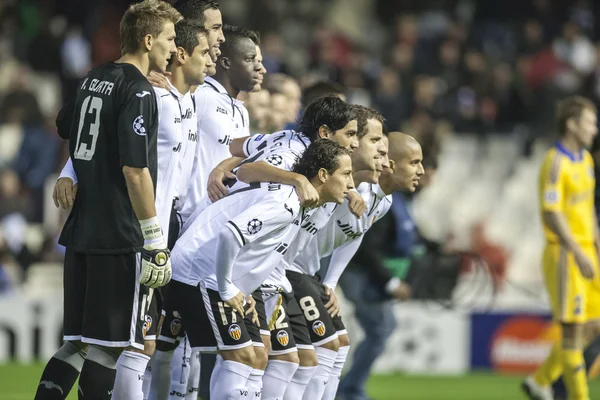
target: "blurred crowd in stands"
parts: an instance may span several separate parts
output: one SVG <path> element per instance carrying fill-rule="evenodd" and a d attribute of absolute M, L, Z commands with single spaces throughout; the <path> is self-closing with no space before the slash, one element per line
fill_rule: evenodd
<path fill-rule="evenodd" d="M 553 118 L 555 101 L 566 94 L 581 93 L 600 104 L 600 2 L 589 0 L 514 0 L 492 1 L 458 0 L 221 0 L 224 21 L 257 30 L 261 35 L 261 48 L 267 73 L 262 91 L 245 98 L 255 132 L 268 133 L 292 126 L 300 109 L 301 89 L 320 80 L 338 84 L 349 102 L 372 106 L 384 114 L 389 130 L 400 130 L 418 138 L 432 166 L 446 137 L 468 134 L 478 137 L 503 136 L 512 141 L 518 135 L 525 155 L 537 139 L 554 136 Z M 65 98 L 71 96 L 80 78 L 93 66 L 120 57 L 118 22 L 129 0 L 3 0 L 0 4 L 0 293 L 24 278 L 23 272 L 34 262 L 60 260 L 62 251 L 55 242 L 63 215 L 56 217 L 50 194 L 56 175 L 67 156 L 66 144 L 55 134 L 54 119 Z"/>

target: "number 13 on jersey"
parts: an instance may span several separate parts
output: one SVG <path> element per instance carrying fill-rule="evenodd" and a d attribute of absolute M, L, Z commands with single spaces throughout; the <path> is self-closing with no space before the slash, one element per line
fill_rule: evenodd
<path fill-rule="evenodd" d="M 84 100 L 81 107 L 78 124 L 77 140 L 74 154 L 74 158 L 79 160 L 90 161 L 94 155 L 100 126 L 100 116 L 103 103 L 102 98 L 93 96 L 87 96 Z M 86 122 L 88 114 L 93 115 L 93 121 L 87 126 Z M 89 140 L 85 137 L 83 142 L 81 141 L 82 135 L 91 136 L 91 143 L 85 143 Z"/>

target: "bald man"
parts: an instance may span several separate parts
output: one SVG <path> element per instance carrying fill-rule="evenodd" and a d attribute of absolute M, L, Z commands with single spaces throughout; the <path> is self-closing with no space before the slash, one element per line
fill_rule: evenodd
<path fill-rule="evenodd" d="M 388 255 L 383 252 L 389 250 L 384 244 L 392 229 L 396 230 L 397 234 L 405 234 L 399 230 L 406 227 L 395 224 L 393 213 L 386 213 L 390 209 L 404 208 L 402 193 L 411 193 L 415 191 L 424 172 L 422 162 L 423 156 L 420 144 L 412 137 L 400 132 L 391 132 L 388 136 L 388 151 L 386 155 L 389 160 L 380 177 L 377 191 L 380 202 L 369 206 L 368 226 L 362 231 L 357 239 L 362 241 L 356 253 L 352 252 L 348 270 L 340 277 L 342 269 L 339 260 L 348 252 L 347 246 L 342 247 L 334 252 L 324 278 L 324 283 L 334 290 L 338 278 L 346 299 L 354 303 L 356 318 L 366 334 L 366 338 L 358 345 L 353 357 L 354 361 L 348 373 L 341 382 L 337 396 L 342 399 L 351 400 L 366 399 L 365 385 L 370 373 L 372 365 L 385 348 L 385 344 L 395 327 L 392 299 L 405 300 L 410 296 L 410 287 L 391 274 L 382 262 Z M 330 400 L 334 398 L 345 358 L 343 352 L 339 352 L 334 369 L 328 383 L 323 400 Z M 343 335 L 339 335 L 340 342 L 346 341 Z M 370 230 L 372 222 L 376 222 Z"/>

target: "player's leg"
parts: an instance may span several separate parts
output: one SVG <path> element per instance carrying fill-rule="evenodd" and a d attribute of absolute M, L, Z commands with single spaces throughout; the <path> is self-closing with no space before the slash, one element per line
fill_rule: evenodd
<path fill-rule="evenodd" d="M 189 367 L 189 344 L 185 338 L 185 332 L 180 309 L 175 306 L 177 300 L 176 298 L 180 291 L 171 291 L 171 288 L 178 283 L 173 280 L 163 291 L 164 297 L 162 314 L 164 318 L 157 341 L 157 349 L 150 363 L 152 367 L 152 378 L 147 400 L 163 400 L 180 398 L 179 394 L 186 394 Z"/>
<path fill-rule="evenodd" d="M 201 352 L 199 349 L 192 349 L 190 354 L 188 358 L 189 367 L 188 376 L 185 399 L 188 400 L 196 400 L 198 396 L 200 384 L 201 368 L 200 358 Z"/>
<path fill-rule="evenodd" d="M 600 373 L 600 336 L 596 336 L 586 347 L 583 353 L 586 369 L 588 381 L 596 378 Z M 554 400 L 568 400 L 568 395 L 563 377 L 562 376 L 552 384 L 552 391 L 554 396 Z M 597 325 L 598 321 L 592 321 Z"/>
<path fill-rule="evenodd" d="M 595 378 L 600 372 L 600 278 L 598 273 L 589 286 L 586 305 L 586 314 L 588 321 L 585 325 L 584 330 L 584 341 L 586 345 L 583 354 L 588 380 Z M 567 399 L 568 396 L 564 380 L 562 377 L 552 384 L 552 388 L 555 400 Z M 587 251 L 589 257 L 596 263 L 597 261 L 594 248 L 589 248 Z"/>
<path fill-rule="evenodd" d="M 215 379 L 211 379 L 211 400 L 230 400 L 248 393 L 247 384 L 255 362 L 255 352 L 242 316 L 239 315 L 222 301 L 218 292 L 208 288 L 201 282 L 201 289 L 211 328 L 217 341 L 221 360 L 217 364 L 213 372 Z"/>
<path fill-rule="evenodd" d="M 153 379 L 152 378 L 152 371 L 153 365 L 155 365 L 154 361 L 156 356 L 157 351 L 155 348 L 154 354 L 151 355 L 151 358 L 147 365 L 146 370 L 144 374 L 142 387 L 143 397 L 144 400 L 148 400 L 151 387 Z M 164 314 L 159 314 L 159 322 L 157 326 L 157 330 L 161 328 L 164 321 Z M 156 344 L 156 330 L 153 325 L 151 333 L 147 332 L 146 338 L 147 340 L 149 335 L 153 335 L 153 337 Z M 157 379 L 161 377 L 159 375 Z"/>
<path fill-rule="evenodd" d="M 563 373 L 566 386 L 572 399 L 588 399 L 588 390 L 583 357 L 583 343 L 584 323 L 586 319 L 588 285 L 580 273 L 572 256 L 562 247 L 558 245 L 548 245 L 544 253 L 544 272 L 547 288 L 551 302 L 554 319 L 561 322 L 562 330 L 560 343 L 553 348 L 550 355 L 534 376 L 526 381 L 523 386 L 524 391 L 529 394 L 531 398 L 552 398 L 550 384 Z"/>
<path fill-rule="evenodd" d="M 113 327 L 115 331 L 123 332 L 115 335 L 115 337 L 124 336 L 125 328 L 130 336 L 129 342 L 119 357 L 116 368 L 116 374 L 113 392 L 113 399 L 143 399 L 143 378 L 149 362 L 155 351 L 157 331 L 161 317 L 160 311 L 162 307 L 162 298 L 160 290 L 146 287 L 138 284 L 141 270 L 141 254 L 120 255 L 122 270 L 133 270 L 133 284 L 126 285 L 124 281 L 113 285 L 115 290 L 125 294 L 128 288 L 136 287 L 136 291 L 132 302 L 125 306 L 127 300 L 131 301 L 131 298 L 122 298 L 123 317 L 127 316 L 125 310 L 129 311 L 129 324 L 125 326 L 126 318 L 123 319 L 123 325 Z M 114 281 L 118 280 L 119 276 L 113 276 Z M 105 263 L 106 259 L 98 261 Z"/>
<path fill-rule="evenodd" d="M 63 345 L 48 362 L 41 376 L 36 395 L 34 400 L 65 400 L 78 377 L 86 357 L 86 346 L 80 342 L 85 294 L 86 270 L 83 257 L 78 257 L 77 253 L 67 250 L 64 265 L 64 317 L 63 328 L 65 341 Z"/>
<path fill-rule="evenodd" d="M 310 349 L 306 348 L 300 348 L 298 344 L 298 351 L 299 365 L 292 378 L 286 390 L 283 398 L 286 400 L 293 400 L 302 399 L 311 380 L 318 367 L 318 357 L 314 348 Z"/>
<path fill-rule="evenodd" d="M 165 325 L 162 334 L 171 336 L 182 335 L 181 331 L 177 332 L 184 323 L 187 336 L 187 354 L 185 362 L 186 366 L 179 369 L 172 376 L 172 382 L 169 400 L 184 398 L 189 399 L 197 399 L 200 375 L 199 353 L 214 353 L 217 349 L 217 343 L 213 334 L 202 295 L 198 286 L 193 286 L 172 280 L 170 284 L 170 291 L 171 307 L 177 312 L 173 313 L 177 318 L 170 328 Z M 191 358 L 197 358 L 198 363 L 192 362 Z M 179 362 L 183 364 L 181 357 Z"/>
<path fill-rule="evenodd" d="M 327 299 L 323 286 L 313 277 L 288 271 L 287 276 L 292 286 L 297 301 L 305 318 L 318 359 L 318 365 L 304 393 L 304 399 L 321 399 L 336 359 L 339 346 L 339 341 L 336 330 L 325 306 Z"/>
<path fill-rule="evenodd" d="M 268 355 L 271 348 L 270 339 L 270 334 L 266 317 L 265 305 L 261 293 L 258 289 L 251 295 L 256 303 L 256 309 L 258 316 L 258 325 L 254 324 L 249 317 L 245 317 L 244 321 L 253 344 L 255 355 L 255 360 L 252 371 L 247 384 L 249 398 L 257 400 L 261 398 L 263 386 L 263 379 L 268 361 Z"/>
<path fill-rule="evenodd" d="M 553 346 L 548 356 L 543 363 L 533 375 L 528 377 L 522 384 L 523 391 L 532 399 L 552 399 L 552 393 L 550 387 L 551 383 L 559 377 L 563 373 L 562 352 L 562 343 L 559 339 Z M 558 265 L 560 252 L 560 246 L 554 245 L 547 245 L 544 251 L 543 258 L 543 273 L 547 290 L 550 298 L 554 319 L 559 321 L 560 315 L 559 293 L 557 289 L 559 285 L 557 278 Z"/>
<path fill-rule="evenodd" d="M 297 350 L 289 317 L 289 311 L 288 303 L 291 299 L 295 304 L 295 300 L 291 294 L 271 292 L 263 296 L 265 303 L 266 314 L 271 317 L 269 319 L 270 337 L 270 344 L 269 361 L 263 379 L 263 400 L 272 400 L 283 399 L 285 392 L 299 365 L 298 351 Z M 304 324 L 304 319 L 300 318 L 301 323 Z M 299 310 L 297 314 L 301 317 Z"/>
<path fill-rule="evenodd" d="M 178 283 L 172 280 L 163 290 L 164 297 L 162 314 L 164 318 L 157 342 L 157 350 L 151 360 L 152 370 L 152 379 L 151 388 L 148 399 L 154 400 L 179 399 L 186 393 L 189 369 L 189 343 L 184 342 L 185 330 L 180 310 L 177 306 L 181 290 L 172 290 Z"/>
<path fill-rule="evenodd" d="M 340 381 L 338 392 L 342 398 L 362 398 L 366 397 L 365 387 L 376 359 L 383 353 L 387 341 L 393 332 L 396 326 L 392 301 L 365 301 L 364 293 L 368 290 L 369 281 L 363 272 L 346 270 L 340 280 L 340 285 L 346 298 L 354 304 L 356 320 L 367 335 L 356 347 L 353 358 L 353 362 L 347 373 Z"/>
<path fill-rule="evenodd" d="M 88 396 L 93 393 L 101 398 L 110 398 L 111 394 L 116 398 L 143 399 L 142 391 L 143 377 L 149 358 L 154 349 L 154 340 L 150 336 L 145 341 L 145 334 L 154 331 L 158 320 L 157 303 L 152 301 L 155 292 L 139 284 L 140 258 L 138 253 L 114 255 L 86 255 L 87 278 L 86 285 L 86 295 L 82 326 L 82 342 L 89 345 L 88 355 L 80 376 L 80 392 Z"/>
<path fill-rule="evenodd" d="M 337 392 L 341 377 L 342 372 L 350 350 L 350 340 L 346 329 L 340 316 L 339 315 L 332 319 L 338 334 L 338 338 L 340 342 L 340 345 L 332 371 L 323 395 L 323 400 L 334 400 Z"/>

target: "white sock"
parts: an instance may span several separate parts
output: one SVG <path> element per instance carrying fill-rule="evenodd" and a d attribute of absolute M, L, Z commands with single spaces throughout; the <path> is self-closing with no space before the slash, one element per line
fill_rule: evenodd
<path fill-rule="evenodd" d="M 200 371 L 201 367 L 200 356 L 200 350 L 191 350 L 191 354 L 189 358 L 189 377 L 187 382 L 185 400 L 197 400 L 198 396 L 200 380 Z"/>
<path fill-rule="evenodd" d="M 302 399 L 305 390 L 316 370 L 318 366 L 299 366 L 295 373 L 286 390 L 283 399 L 286 400 L 297 400 Z"/>
<path fill-rule="evenodd" d="M 152 370 L 152 378 L 149 392 L 147 396 L 148 400 L 164 400 L 168 399 L 171 383 L 171 362 L 174 355 L 174 351 L 162 351 L 156 350 L 150 361 L 150 365 Z"/>
<path fill-rule="evenodd" d="M 142 389 L 144 374 L 150 357 L 146 355 L 132 351 L 127 350 L 122 352 L 117 362 L 116 369 L 116 374 L 114 387 L 111 400 L 143 400 L 143 394 Z"/>
<path fill-rule="evenodd" d="M 263 379 L 263 383 L 262 400 L 279 400 L 283 399 L 286 390 L 299 366 L 298 364 L 292 362 L 280 360 L 269 360 Z"/>
<path fill-rule="evenodd" d="M 228 360 L 223 360 L 221 364 L 218 378 L 215 383 L 213 392 L 211 390 L 211 400 L 239 400 L 241 395 L 246 398 L 248 394 L 247 383 L 250 375 L 253 369 L 251 366 L 234 361 Z"/>
<path fill-rule="evenodd" d="M 212 371 L 209 386 L 210 393 L 214 393 L 214 387 L 217 382 L 222 366 L 223 360 L 222 356 L 219 353 L 216 358 L 216 362 Z"/>
<path fill-rule="evenodd" d="M 258 369 L 253 369 L 248 379 L 247 385 L 248 393 L 248 398 L 251 400 L 260 400 L 262 395 L 263 381 L 263 377 L 266 371 Z"/>
<path fill-rule="evenodd" d="M 152 367 L 151 362 L 149 362 L 146 368 L 144 375 L 142 389 L 143 394 L 143 398 L 144 400 L 148 400 L 152 378 Z"/>
<path fill-rule="evenodd" d="M 318 357 L 318 364 L 314 374 L 306 388 L 303 396 L 303 400 L 321 400 L 328 380 L 337 356 L 337 352 L 321 347 L 316 347 L 315 350 Z"/>
<path fill-rule="evenodd" d="M 187 388 L 189 383 L 190 371 L 190 358 L 191 350 L 186 339 L 185 338 L 175 350 L 173 359 L 170 364 L 171 368 L 170 381 L 169 400 L 180 400 L 187 395 Z"/>
<path fill-rule="evenodd" d="M 332 371 L 326 386 L 325 391 L 322 398 L 324 400 L 333 400 L 335 399 L 340 380 L 344 365 L 347 359 L 350 348 L 350 346 L 344 346 L 339 348 L 335 362 L 333 366 Z"/>

